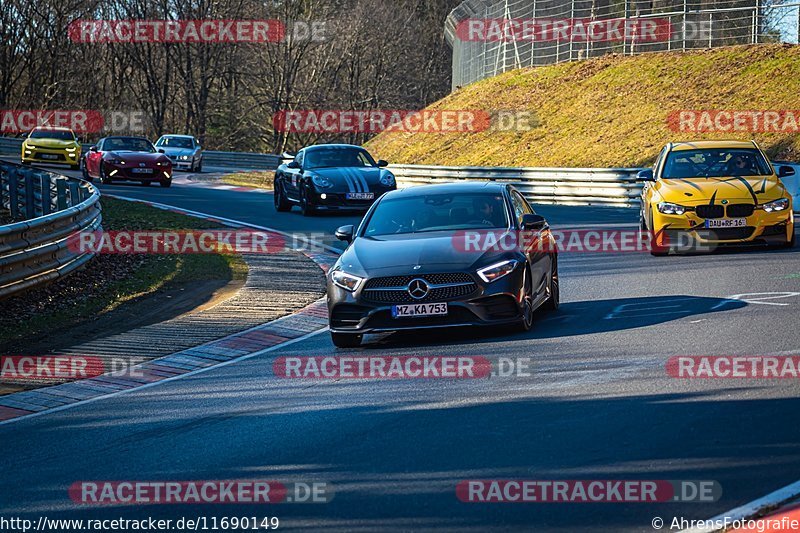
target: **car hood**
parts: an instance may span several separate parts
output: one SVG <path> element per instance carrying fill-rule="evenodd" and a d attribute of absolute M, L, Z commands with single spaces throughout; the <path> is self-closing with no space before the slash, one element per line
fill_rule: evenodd
<path fill-rule="evenodd" d="M 329 179 L 335 184 L 343 185 L 350 188 L 354 192 L 365 191 L 371 186 L 379 185 L 381 177 L 389 172 L 385 169 L 373 167 L 337 167 L 335 168 L 329 168 L 309 169 L 307 174 L 320 176 Z"/>
<path fill-rule="evenodd" d="M 718 202 L 722 200 L 739 200 L 761 204 L 765 202 L 780 198 L 786 195 L 786 191 L 777 176 L 767 176 L 675 179 L 660 179 L 656 185 L 656 190 L 664 201 L 690 206 Z"/>
<path fill-rule="evenodd" d="M 47 148 L 54 149 L 61 149 L 74 146 L 76 143 L 73 141 L 68 140 L 50 139 L 26 139 L 26 141 L 29 145 L 33 145 L 37 147 Z"/>
<path fill-rule="evenodd" d="M 459 245 L 459 232 L 439 232 L 357 238 L 341 256 L 340 263 L 343 268 L 355 274 L 371 276 L 379 275 L 422 274 L 433 272 L 474 270 L 500 258 L 502 253 L 495 250 L 483 251 L 484 250 L 466 251 L 463 245 Z M 412 270 L 416 265 L 421 268 Z"/>
<path fill-rule="evenodd" d="M 193 148 L 186 148 L 164 147 L 160 147 L 158 148 L 163 149 L 166 154 L 179 156 L 182 155 L 193 155 L 195 151 Z"/>
<path fill-rule="evenodd" d="M 116 157 L 122 160 L 127 164 L 146 163 L 153 163 L 157 161 L 170 161 L 164 154 L 158 153 L 139 152 L 121 151 L 107 152 L 107 156 Z"/>

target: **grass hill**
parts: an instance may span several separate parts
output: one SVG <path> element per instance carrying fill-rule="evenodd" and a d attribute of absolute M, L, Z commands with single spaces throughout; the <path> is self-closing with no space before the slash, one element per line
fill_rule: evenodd
<path fill-rule="evenodd" d="M 472 133 L 411 133 L 383 132 L 366 145 L 378 157 L 397 163 L 420 164 L 502 166 L 630 167 L 645 166 L 654 160 L 662 146 L 670 141 L 696 139 L 755 138 L 770 156 L 797 160 L 800 156 L 800 129 L 776 133 L 698 133 L 674 131 L 668 124 L 669 116 L 682 110 L 795 111 L 800 120 L 800 45 L 754 45 L 682 53 L 678 52 L 625 56 L 612 55 L 594 59 L 512 71 L 464 87 L 429 107 L 438 110 L 527 110 L 534 116 L 536 125 L 527 132 L 487 131 Z"/>

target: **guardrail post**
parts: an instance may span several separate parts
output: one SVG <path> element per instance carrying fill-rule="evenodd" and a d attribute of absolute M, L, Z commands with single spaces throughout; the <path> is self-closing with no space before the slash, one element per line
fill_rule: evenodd
<path fill-rule="evenodd" d="M 72 180 L 69 182 L 70 200 L 69 206 L 73 207 L 77 205 L 81 202 L 79 191 L 78 183 Z"/>
<path fill-rule="evenodd" d="M 42 216 L 52 213 L 51 184 L 51 177 L 49 173 L 44 173 L 40 175 L 41 193 L 42 198 L 41 202 L 42 206 Z"/>
<path fill-rule="evenodd" d="M 26 172 L 24 176 L 24 185 L 25 207 L 26 218 L 31 219 L 36 218 L 35 192 L 34 191 L 34 177 L 31 172 Z"/>
<path fill-rule="evenodd" d="M 67 197 L 67 185 L 66 180 L 62 179 L 56 179 L 56 194 L 57 208 L 59 211 L 64 210 L 68 208 Z"/>
<path fill-rule="evenodd" d="M 13 169 L 8 172 L 8 183 L 9 205 L 9 209 L 11 213 L 12 220 L 19 220 L 19 209 L 18 186 L 18 178 L 16 169 Z"/>

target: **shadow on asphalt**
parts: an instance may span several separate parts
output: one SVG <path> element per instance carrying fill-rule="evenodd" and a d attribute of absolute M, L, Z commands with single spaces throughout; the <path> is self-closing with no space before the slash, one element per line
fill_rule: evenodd
<path fill-rule="evenodd" d="M 563 303 L 556 313 L 538 312 L 531 332 L 517 334 L 516 338 L 521 340 L 553 338 L 618 331 L 656 325 L 689 317 L 742 308 L 749 304 L 739 300 L 679 295 L 613 299 Z M 379 337 L 367 338 L 363 349 L 384 349 L 387 344 L 398 346 L 428 346 L 462 344 L 499 341 L 507 334 L 513 334 L 513 328 L 504 328 L 498 333 L 498 328 L 486 327 L 477 328 L 465 327 L 410 331 L 402 331 Z"/>

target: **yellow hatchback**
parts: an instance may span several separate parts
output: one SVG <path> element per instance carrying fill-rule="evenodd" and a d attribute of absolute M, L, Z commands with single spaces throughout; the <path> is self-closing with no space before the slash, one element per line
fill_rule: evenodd
<path fill-rule="evenodd" d="M 781 166 L 776 170 L 755 142 L 735 141 L 699 141 L 672 143 L 663 148 L 653 168 L 639 172 L 638 180 L 644 183 L 640 216 L 642 230 L 650 233 L 653 255 L 664 255 L 673 250 L 713 249 L 720 245 L 734 245 L 755 244 L 791 247 L 795 242 L 792 198 L 779 178 L 795 174 L 793 167 Z"/>
<path fill-rule="evenodd" d="M 41 163 L 62 164 L 67 165 L 76 170 L 80 168 L 81 146 L 72 130 L 58 127 L 38 127 L 32 130 L 22 145 L 21 160 L 22 164 Z"/>

